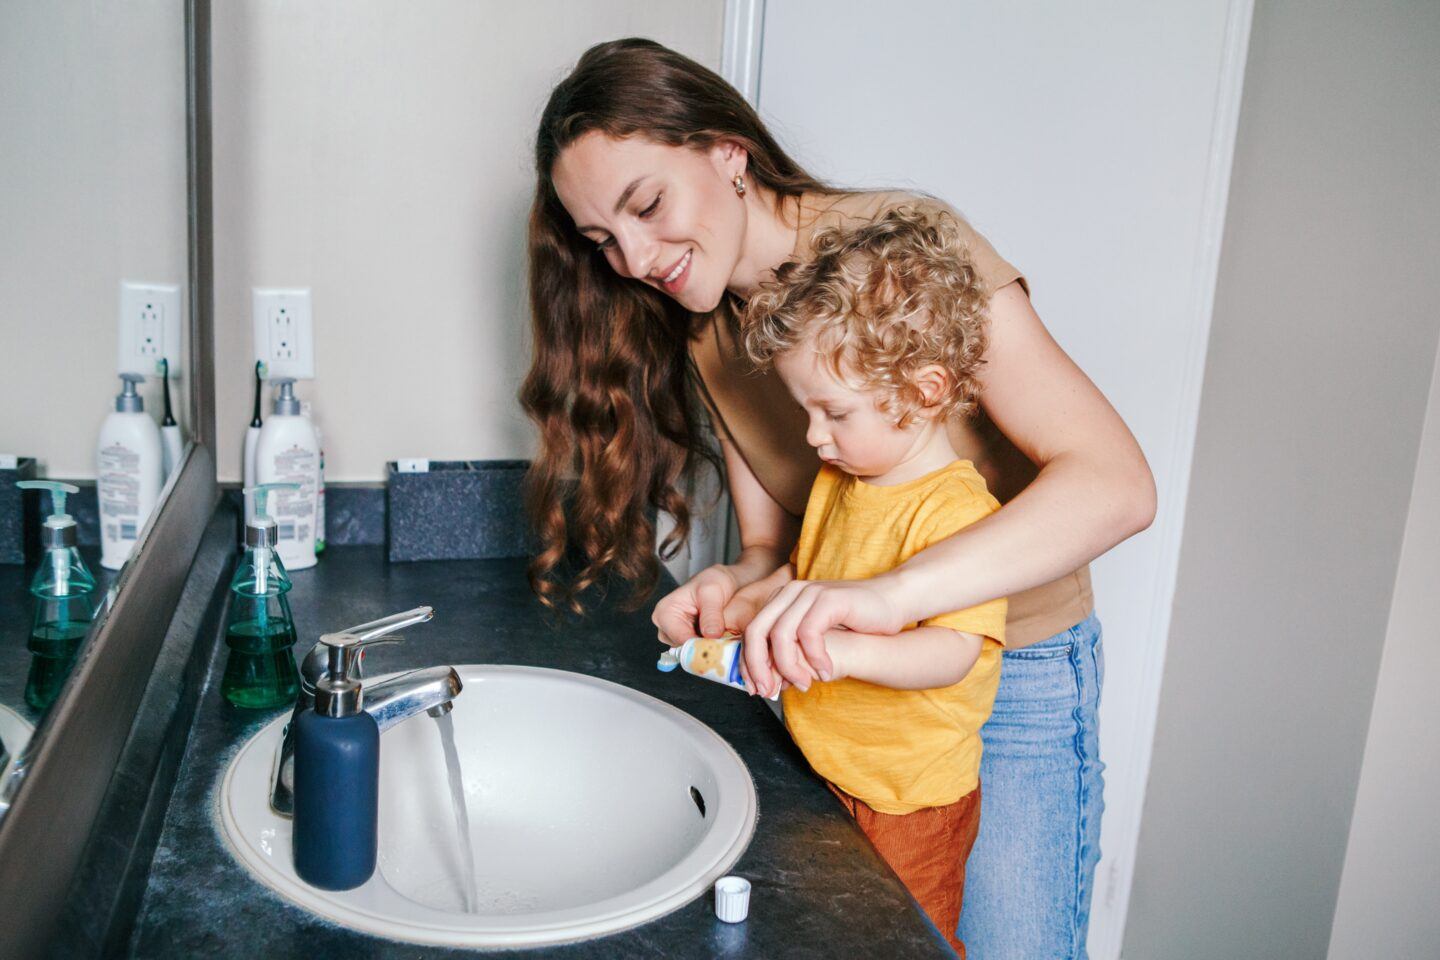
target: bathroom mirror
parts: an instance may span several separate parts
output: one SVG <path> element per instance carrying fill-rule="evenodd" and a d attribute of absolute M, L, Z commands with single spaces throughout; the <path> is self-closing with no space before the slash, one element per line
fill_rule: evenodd
<path fill-rule="evenodd" d="M 193 0 L 137 0 L 123 4 L 55 3 L 44 0 L 8 0 L 0 6 L 0 406 L 0 676 L 0 867 L 22 847 L 15 838 L 51 818 L 73 830 L 90 800 L 97 803 L 133 715 L 137 691 L 114 689 L 114 671 L 145 655 L 145 645 L 118 641 L 147 625 L 137 609 L 164 597 L 177 571 L 152 554 L 199 541 L 198 504 L 214 497 L 213 462 L 203 445 L 208 405 L 203 387 L 208 343 L 208 268 L 197 294 L 197 264 L 208 264 L 208 247 L 197 249 L 197 225 L 208 227 L 208 181 L 197 195 Z M 86 762 L 85 779 L 64 789 L 45 769 L 72 765 Z M 17 480 L 68 484 L 63 500 L 48 490 L 16 490 Z M 95 737 L 86 728 L 107 726 L 116 732 Z M 51 794 L 70 797 L 57 807 Z"/>

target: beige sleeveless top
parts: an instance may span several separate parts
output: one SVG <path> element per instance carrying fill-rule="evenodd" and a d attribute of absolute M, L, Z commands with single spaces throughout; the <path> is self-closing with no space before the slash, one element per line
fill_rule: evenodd
<path fill-rule="evenodd" d="M 702 384 L 701 392 L 717 433 L 732 442 L 767 492 L 788 512 L 801 517 L 821 461 L 805 440 L 806 416 L 775 373 L 756 371 L 745 356 L 738 335 L 738 319 L 728 296 L 716 310 L 700 321 L 690 351 Z M 811 238 L 822 228 L 868 222 L 894 206 L 909 205 L 947 211 L 957 220 L 977 271 L 992 292 L 1016 280 L 1029 292 L 1027 280 L 960 216 L 940 200 L 903 192 L 879 192 L 845 195 L 807 194 L 801 201 L 801 217 L 793 255 L 800 259 L 811 255 Z M 1018 649 L 1053 635 L 1086 618 L 1094 608 L 1088 566 L 1069 575 L 1010 597 L 1006 629 L 1008 649 Z M 952 422 L 949 435 L 958 457 L 972 461 L 993 494 L 1003 505 L 1032 481 L 1038 470 L 979 410 L 974 417 Z"/>

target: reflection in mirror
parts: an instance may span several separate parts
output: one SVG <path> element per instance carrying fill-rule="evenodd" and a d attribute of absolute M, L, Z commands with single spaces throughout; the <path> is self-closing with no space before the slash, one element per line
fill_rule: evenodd
<path fill-rule="evenodd" d="M 123 4 L 56 4 L 42 0 L 10 0 L 0 5 L 0 410 L 0 616 L 0 814 L 7 808 L 28 750 L 43 749 L 45 715 L 64 694 L 66 679 L 115 594 L 126 587 L 125 563 L 142 544 L 173 467 L 180 461 L 190 412 L 187 217 L 185 13 L 183 0 L 145 0 Z"/>

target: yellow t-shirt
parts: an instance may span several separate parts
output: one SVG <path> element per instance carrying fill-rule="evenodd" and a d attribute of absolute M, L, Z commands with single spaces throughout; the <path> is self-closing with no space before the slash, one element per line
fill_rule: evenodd
<path fill-rule="evenodd" d="M 1007 609 L 1006 599 L 999 599 L 922 622 L 987 637 L 972 671 L 956 685 L 928 690 L 896 690 L 849 678 L 812 684 L 808 693 L 790 687 L 783 693 L 783 716 L 788 729 L 817 773 L 878 811 L 896 814 L 953 803 L 978 787 L 981 749 L 979 730 L 989 717 L 999 680 Z M 970 461 L 961 459 L 915 480 L 892 486 L 873 486 L 828 465 L 822 467 L 812 487 L 794 557 L 798 578 L 808 580 L 861 580 L 889 571 L 932 544 L 998 510 L 999 505 Z"/>

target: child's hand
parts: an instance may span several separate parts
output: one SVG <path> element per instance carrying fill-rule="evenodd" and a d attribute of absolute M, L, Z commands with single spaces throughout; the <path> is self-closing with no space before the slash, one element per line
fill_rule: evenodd
<path fill-rule="evenodd" d="M 773 575 L 737 589 L 724 606 L 723 617 L 725 630 L 740 635 L 779 590 L 780 586 L 775 583 Z"/>
<path fill-rule="evenodd" d="M 777 689 L 782 679 L 806 691 L 814 679 L 827 680 L 833 677 L 833 665 L 826 650 L 824 631 L 813 632 L 798 638 L 791 624 L 809 606 L 805 598 L 815 596 L 805 589 L 815 584 L 797 580 L 788 583 L 758 612 L 745 630 L 745 657 L 746 665 L 762 690 Z"/>
<path fill-rule="evenodd" d="M 778 688 L 774 692 L 767 695 L 755 682 L 750 676 L 742 653 L 740 664 L 740 674 L 749 695 L 764 695 L 767 699 L 774 700 L 778 699 L 781 691 L 791 685 L 782 680 Z"/>

